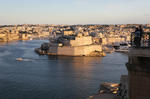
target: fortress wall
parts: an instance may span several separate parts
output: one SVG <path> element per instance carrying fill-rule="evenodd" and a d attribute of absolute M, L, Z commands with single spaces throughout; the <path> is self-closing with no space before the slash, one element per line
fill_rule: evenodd
<path fill-rule="evenodd" d="M 102 51 L 102 47 L 99 45 L 92 45 L 88 46 L 85 46 L 71 47 L 68 46 L 58 47 L 57 52 L 58 55 L 65 55 L 74 56 L 78 56 L 89 55 L 91 52 L 96 51 Z M 57 49 L 53 49 L 54 51 L 53 52 Z"/>
<path fill-rule="evenodd" d="M 53 53 L 56 54 L 58 49 L 56 48 L 58 47 L 50 47 L 49 49 L 49 53 Z"/>
<path fill-rule="evenodd" d="M 5 37 L 7 35 L 5 34 L 0 34 L 0 37 Z"/>
<path fill-rule="evenodd" d="M 3 42 L 7 41 L 6 34 L 0 34 L 0 41 L 5 41 Z"/>
<path fill-rule="evenodd" d="M 75 51 L 74 47 L 66 46 L 62 46 L 64 47 L 58 47 L 57 54 L 60 55 L 67 55 L 71 56 L 75 55 Z"/>
<path fill-rule="evenodd" d="M 19 39 L 19 35 L 17 34 L 0 34 L 0 39 L 5 42 L 5 41 L 9 41 L 18 40 Z"/>
<path fill-rule="evenodd" d="M 92 44 L 92 37 L 91 36 L 87 36 L 85 37 L 76 37 L 75 40 L 70 40 L 70 45 L 73 46 L 79 46 L 88 45 Z"/>
<path fill-rule="evenodd" d="M 84 49 L 85 52 L 83 53 L 88 54 L 89 53 L 89 54 L 94 51 L 102 51 L 102 46 L 100 45 L 92 45 L 90 46 L 86 46 L 89 47 Z M 87 52 L 88 52 L 88 53 L 87 53 Z"/>
<path fill-rule="evenodd" d="M 19 39 L 19 35 L 17 34 L 8 34 L 8 41 L 18 40 Z"/>
<path fill-rule="evenodd" d="M 91 52 L 96 51 L 102 51 L 102 47 L 99 45 L 89 45 L 91 46 L 87 46 L 75 47 L 75 55 L 89 55 Z"/>

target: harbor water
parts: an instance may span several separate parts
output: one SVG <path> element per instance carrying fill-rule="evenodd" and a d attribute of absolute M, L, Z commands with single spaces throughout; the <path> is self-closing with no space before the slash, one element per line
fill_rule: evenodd
<path fill-rule="evenodd" d="M 125 65 L 128 59 L 127 55 L 120 53 L 115 53 L 109 54 L 105 57 L 81 57 L 51 56 L 42 56 L 38 55 L 34 52 L 34 48 L 38 48 L 44 42 L 47 40 L 35 40 L 31 41 L 21 42 L 16 42 L 5 44 L 0 44 L 0 99 L 84 99 L 90 95 L 97 93 L 101 82 L 119 82 L 120 76 L 127 73 Z M 16 58 L 22 58 L 22 61 L 16 61 Z"/>

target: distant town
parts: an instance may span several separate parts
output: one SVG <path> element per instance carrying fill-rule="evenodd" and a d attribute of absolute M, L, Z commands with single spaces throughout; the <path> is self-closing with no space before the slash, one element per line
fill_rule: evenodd
<path fill-rule="evenodd" d="M 130 35 L 135 29 L 135 28 L 139 26 L 139 24 L 135 24 L 117 25 L 38 25 L 25 24 L 21 25 L 0 25 L 0 42 L 8 42 L 20 40 L 31 40 L 35 38 L 47 37 L 56 35 L 57 36 L 62 34 L 65 35 L 71 35 L 76 34 L 79 32 L 88 32 L 89 35 L 93 37 L 96 37 L 103 38 L 103 42 L 101 42 L 105 44 L 108 43 L 112 43 L 118 41 L 129 41 L 130 39 Z M 150 32 L 150 25 L 148 24 L 144 25 L 143 24 L 143 28 L 144 32 Z"/>

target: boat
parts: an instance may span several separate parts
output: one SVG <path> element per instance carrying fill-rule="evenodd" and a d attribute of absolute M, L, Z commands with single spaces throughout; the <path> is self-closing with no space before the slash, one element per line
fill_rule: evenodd
<path fill-rule="evenodd" d="M 23 61 L 23 58 L 16 58 L 17 61 Z"/>
<path fill-rule="evenodd" d="M 117 52 L 128 53 L 129 52 L 130 44 L 126 42 L 122 42 L 124 43 L 120 43 L 119 45 L 115 45 L 114 48 L 115 48 L 115 52 Z"/>

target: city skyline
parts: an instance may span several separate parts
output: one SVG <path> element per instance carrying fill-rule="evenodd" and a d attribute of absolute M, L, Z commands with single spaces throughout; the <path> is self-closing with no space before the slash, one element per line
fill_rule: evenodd
<path fill-rule="evenodd" d="M 1 0 L 0 9 L 1 14 L 0 15 L 0 25 L 9 24 L 149 24 L 150 14 L 149 10 L 150 8 L 150 1 L 148 0 L 97 0 L 54 0 L 56 1 L 48 0 L 17 0 L 9 1 L 7 0 L 3 1 Z"/>

